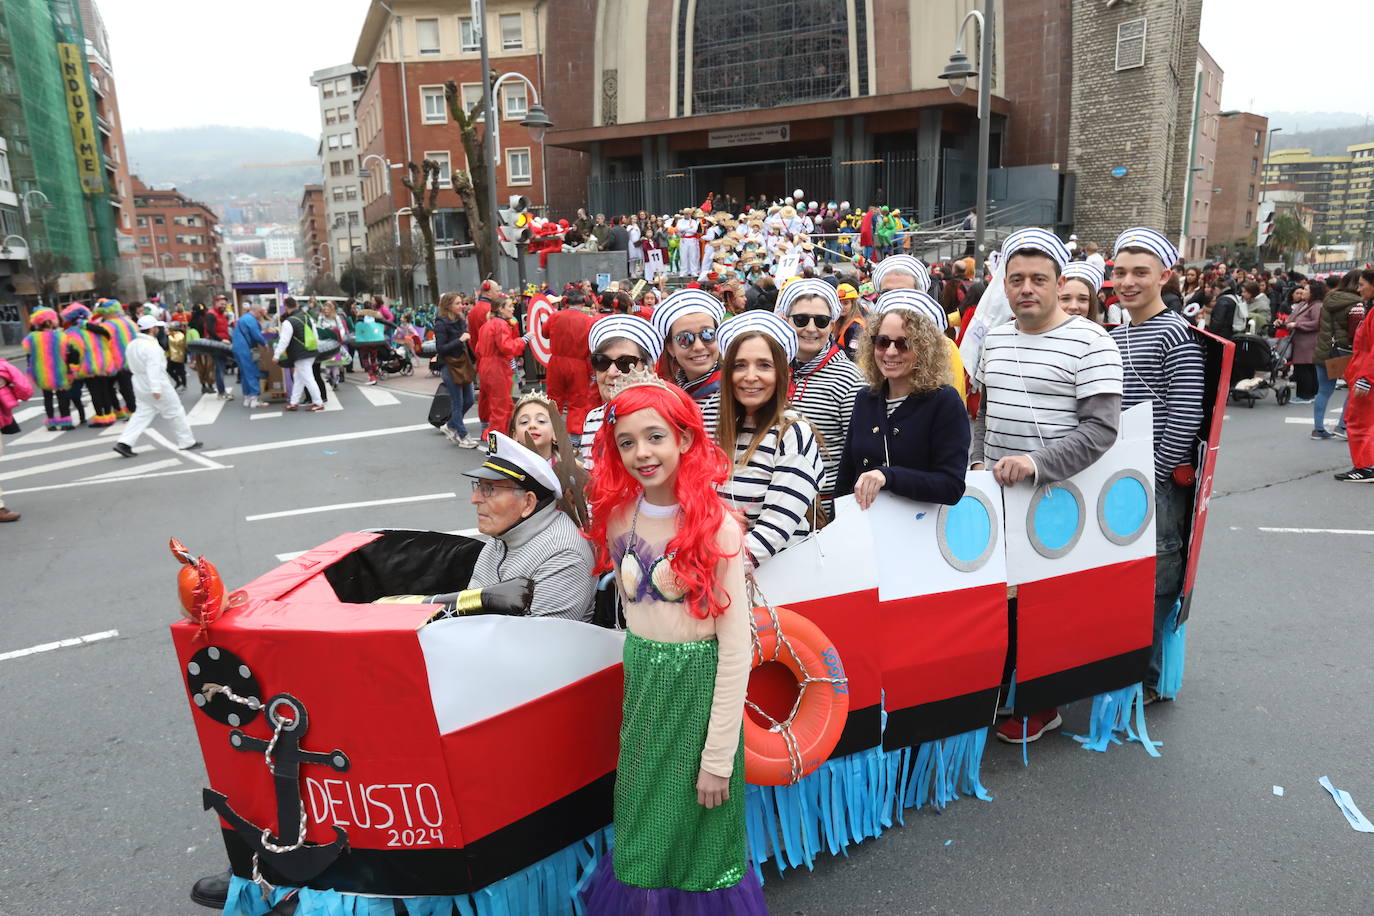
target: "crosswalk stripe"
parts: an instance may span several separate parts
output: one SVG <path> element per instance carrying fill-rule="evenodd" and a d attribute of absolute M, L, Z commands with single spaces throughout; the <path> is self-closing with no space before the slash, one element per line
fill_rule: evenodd
<path fill-rule="evenodd" d="M 246 516 L 245 521 L 255 521 L 359 508 L 450 499 L 457 498 L 457 493 L 447 492 L 414 496 L 362 501 L 349 503 L 310 507 Z"/>
<path fill-rule="evenodd" d="M 334 397 L 332 397 L 325 403 L 325 412 L 342 411 L 344 407 L 341 399 L 336 392 Z"/>
<path fill-rule="evenodd" d="M 104 453 L 59 461 L 0 473 L 0 481 L 6 481 L 23 477 L 82 466 L 119 457 L 116 453 L 110 451 Z"/>
<path fill-rule="evenodd" d="M 104 438 L 116 436 L 123 431 L 124 427 L 121 423 L 116 423 L 102 430 L 97 437 Z"/>
<path fill-rule="evenodd" d="M 207 425 L 212 424 L 218 417 L 227 401 L 215 394 L 206 394 L 200 396 L 196 404 L 187 414 L 187 420 L 190 426 Z"/>
<path fill-rule="evenodd" d="M 30 406 L 32 407 L 20 408 L 14 412 L 14 421 L 21 423 L 31 418 L 44 414 L 44 408 L 40 406 Z"/>
<path fill-rule="evenodd" d="M 112 482 L 105 479 L 84 479 L 71 482 L 18 489 L 6 489 L 6 495 L 10 496 L 55 490 L 65 490 L 79 487 L 96 486 Z M 149 473 L 132 474 L 115 479 L 120 483 L 137 480 L 198 473 L 215 470 L 219 468 L 195 467 Z M 221 469 L 229 469 L 234 466 L 230 465 Z"/>
<path fill-rule="evenodd" d="M 396 405 L 400 404 L 399 399 L 389 392 L 373 387 L 364 387 L 359 389 L 360 393 L 374 406 L 380 407 Z"/>
<path fill-rule="evenodd" d="M 212 469 L 223 469 L 224 465 L 207 458 L 198 451 L 187 451 L 178 447 L 155 429 L 149 428 L 145 434 L 149 439 L 155 442 L 167 450 L 172 451 L 190 461 Z"/>
<path fill-rule="evenodd" d="M 254 421 L 264 419 L 282 417 L 284 412 L 279 410 L 265 413 L 254 413 L 250 414 L 250 420 Z"/>
<path fill-rule="evenodd" d="M 309 437 L 291 440 L 285 440 L 210 450 L 205 453 L 206 457 L 215 458 L 295 447 L 400 434 L 423 430 L 433 431 L 433 427 L 426 423 Z"/>
<path fill-rule="evenodd" d="M 57 439 L 64 435 L 63 431 L 39 428 L 22 435 L 12 442 L 7 443 L 7 447 L 20 447 L 41 444 Z"/>
<path fill-rule="evenodd" d="M 181 462 L 176 458 L 169 458 L 147 464 L 140 464 L 79 479 L 83 481 L 95 481 L 117 479 L 128 476 L 145 474 L 175 466 L 179 466 Z"/>
<path fill-rule="evenodd" d="M 68 437 L 69 441 L 56 445 L 41 448 L 26 450 L 20 453 L 8 452 L 0 457 L 0 463 L 11 462 L 33 458 L 45 455 L 61 453 L 89 447 L 93 445 L 107 444 L 95 439 L 83 437 L 76 441 L 70 441 L 72 437 Z"/>

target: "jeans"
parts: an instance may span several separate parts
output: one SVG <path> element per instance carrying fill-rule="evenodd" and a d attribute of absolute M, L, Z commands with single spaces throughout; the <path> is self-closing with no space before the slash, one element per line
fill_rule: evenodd
<path fill-rule="evenodd" d="M 469 436 L 464 419 L 466 412 L 474 406 L 476 400 L 472 383 L 461 385 L 454 382 L 446 364 L 441 371 L 441 376 L 443 383 L 447 389 L 451 400 L 451 413 L 447 426 L 463 437 Z"/>
<path fill-rule="evenodd" d="M 224 378 L 225 371 L 227 370 L 227 357 L 217 352 L 213 354 L 215 375 L 215 384 L 217 392 L 221 395 L 226 393 L 226 388 Z"/>
<path fill-rule="evenodd" d="M 1145 683 L 1150 686 L 1157 686 L 1160 678 L 1164 629 L 1172 609 L 1182 590 L 1186 569 L 1186 556 L 1184 552 L 1184 533 L 1187 529 L 1190 502 L 1187 490 L 1170 480 L 1155 482 L 1156 558 L 1156 577 L 1154 607 L 1153 646 Z"/>
<path fill-rule="evenodd" d="M 1318 383 L 1318 389 L 1313 404 L 1314 430 L 1322 430 L 1326 428 L 1325 417 L 1328 403 L 1335 389 L 1337 380 L 1328 376 L 1323 361 L 1315 364 Z M 1337 424 L 1338 429 L 1345 429 L 1345 406 L 1343 406 L 1341 416 Z M 1348 405 L 1348 397 L 1346 403 Z"/>

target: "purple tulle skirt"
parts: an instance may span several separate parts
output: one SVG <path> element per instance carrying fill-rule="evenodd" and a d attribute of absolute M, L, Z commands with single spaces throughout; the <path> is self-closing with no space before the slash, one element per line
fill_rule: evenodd
<path fill-rule="evenodd" d="M 767 912 L 760 883 L 754 870 L 747 867 L 744 877 L 734 886 L 712 891 L 687 891 L 674 888 L 647 889 L 624 884 L 615 875 L 611 856 L 608 852 L 602 859 L 581 893 L 587 916 L 766 916 Z"/>

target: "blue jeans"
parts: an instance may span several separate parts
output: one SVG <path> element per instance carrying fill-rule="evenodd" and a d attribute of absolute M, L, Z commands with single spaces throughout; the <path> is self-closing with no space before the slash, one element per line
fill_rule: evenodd
<path fill-rule="evenodd" d="M 447 426 L 463 437 L 468 437 L 468 431 L 463 418 L 468 410 L 474 406 L 475 402 L 474 388 L 472 384 L 458 385 L 453 380 L 446 364 L 441 371 L 441 376 L 443 383 L 447 389 L 451 400 L 451 413 Z"/>
<path fill-rule="evenodd" d="M 1335 390 L 1337 380 L 1328 376 L 1323 362 L 1319 361 L 1315 365 L 1318 383 L 1318 390 L 1313 402 L 1314 430 L 1322 430 L 1326 428 L 1325 419 L 1328 403 Z M 1343 430 L 1345 426 L 1345 410 L 1349 402 L 1348 396 L 1336 427 Z"/>
<path fill-rule="evenodd" d="M 1159 684 L 1161 668 L 1164 627 L 1184 584 L 1186 568 L 1186 556 L 1184 552 L 1184 533 L 1187 529 L 1189 503 L 1187 490 L 1170 479 L 1163 482 L 1156 480 L 1155 486 L 1156 554 L 1156 576 L 1154 608 L 1153 646 L 1145 683 L 1153 687 Z"/>
<path fill-rule="evenodd" d="M 226 389 L 224 375 L 227 368 L 227 356 L 219 352 L 214 352 L 212 355 L 214 360 L 215 368 L 215 382 L 218 394 L 226 394 Z"/>

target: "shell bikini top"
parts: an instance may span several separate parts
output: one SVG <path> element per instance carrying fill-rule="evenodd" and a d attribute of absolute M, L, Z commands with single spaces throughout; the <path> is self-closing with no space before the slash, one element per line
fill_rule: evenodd
<path fill-rule="evenodd" d="M 678 513 L 678 506 L 658 506 L 641 501 L 637 506 L 630 530 L 614 540 L 614 555 L 619 557 L 617 568 L 618 584 L 627 602 L 660 601 L 679 604 L 687 598 L 672 568 L 673 553 L 663 553 L 665 545 L 652 546 L 636 533 L 636 524 L 640 512 L 649 517 L 666 518 Z"/>

